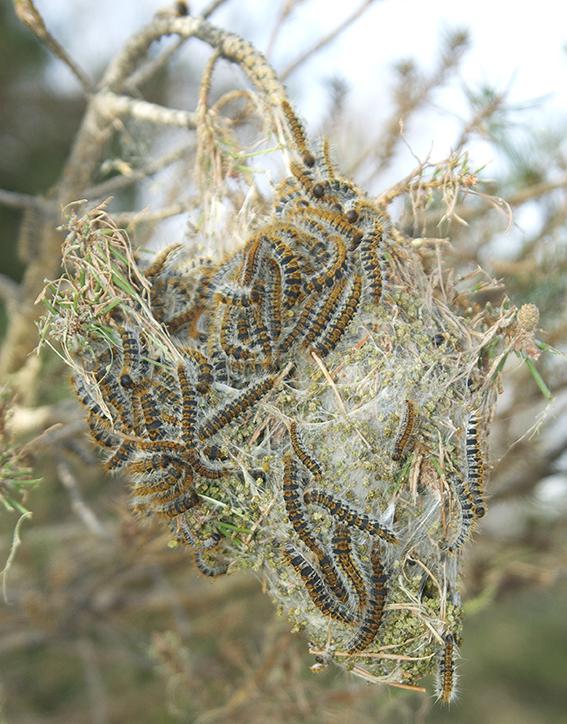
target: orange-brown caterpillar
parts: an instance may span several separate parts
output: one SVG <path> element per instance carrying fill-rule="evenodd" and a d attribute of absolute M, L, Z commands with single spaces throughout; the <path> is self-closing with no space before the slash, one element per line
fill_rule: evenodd
<path fill-rule="evenodd" d="M 262 312 L 258 305 L 254 305 L 252 308 L 251 327 L 252 333 L 262 349 L 263 354 L 269 364 L 271 360 L 273 351 L 270 336 L 267 328 L 262 317 Z"/>
<path fill-rule="evenodd" d="M 184 365 L 179 365 L 177 369 L 177 374 L 182 397 L 182 418 L 181 425 L 183 438 L 186 444 L 191 446 L 194 444 L 195 432 L 195 423 L 197 411 L 197 401 L 194 388 L 189 382 Z"/>
<path fill-rule="evenodd" d="M 118 383 L 116 379 L 100 369 L 97 373 L 97 380 L 101 393 L 105 400 L 113 406 L 119 419 L 114 421 L 121 423 L 127 428 L 131 430 L 133 422 L 132 417 L 131 405 L 122 388 Z"/>
<path fill-rule="evenodd" d="M 312 348 L 314 352 L 321 356 L 325 356 L 331 352 L 337 345 L 356 314 L 360 301 L 362 289 L 362 279 L 360 275 L 355 275 L 351 289 L 341 304 L 335 317 L 331 322 L 327 331 L 323 334 L 321 338 L 314 343 Z"/>
<path fill-rule="evenodd" d="M 335 172 L 331 157 L 329 141 L 327 137 L 322 138 L 321 150 L 321 154 L 324 167 L 327 179 L 331 182 L 335 179 Z"/>
<path fill-rule="evenodd" d="M 352 555 L 352 544 L 351 535 L 348 527 L 341 524 L 336 524 L 334 531 L 332 544 L 333 546 L 333 553 L 339 565 L 353 585 L 358 599 L 358 606 L 359 610 L 364 610 L 366 606 L 368 598 L 368 592 L 366 583 L 363 576 L 358 569 Z"/>
<path fill-rule="evenodd" d="M 320 465 L 316 459 L 309 453 L 302 438 L 302 437 L 297 428 L 297 423 L 291 420 L 289 428 L 290 439 L 292 447 L 296 456 L 312 475 L 317 478 L 322 478 L 322 470 Z"/>
<path fill-rule="evenodd" d="M 87 422 L 92 440 L 98 445 L 103 448 L 114 449 L 119 442 L 119 438 L 113 435 L 110 422 L 105 418 L 98 415 L 91 410 L 88 411 L 87 418 Z"/>
<path fill-rule="evenodd" d="M 290 350 L 297 341 L 303 337 L 306 332 L 313 314 L 314 314 L 319 301 L 316 295 L 310 295 L 305 302 L 296 323 L 279 344 L 280 351 L 286 352 Z"/>
<path fill-rule="evenodd" d="M 455 663 L 456 645 L 454 636 L 450 633 L 446 633 L 443 637 L 444 641 L 444 646 L 439 656 L 436 686 L 436 693 L 438 698 L 444 703 L 448 704 L 452 702 L 457 698 L 456 681 L 457 677 Z"/>
<path fill-rule="evenodd" d="M 485 515 L 486 510 L 486 506 L 484 498 L 485 480 L 485 469 L 478 432 L 479 422 L 476 412 L 469 416 L 466 433 L 466 459 L 467 477 L 474 513 L 476 518 L 480 518 Z"/>
<path fill-rule="evenodd" d="M 201 440 L 205 440 L 214 435 L 246 412 L 272 389 L 278 378 L 277 375 L 268 375 L 258 382 L 251 384 L 246 388 L 234 399 L 226 403 L 210 416 L 198 430 L 198 435 Z"/>
<path fill-rule="evenodd" d="M 121 328 L 119 330 L 122 346 L 122 367 L 119 378 L 122 386 L 127 389 L 132 387 L 134 383 L 134 378 L 138 381 L 138 376 L 140 364 L 140 347 L 137 335 L 132 330 Z"/>
<path fill-rule="evenodd" d="M 383 286 L 383 274 L 375 239 L 371 238 L 362 242 L 360 248 L 360 255 L 363 269 L 369 285 L 372 300 L 375 304 L 379 304 L 382 298 Z"/>
<path fill-rule="evenodd" d="M 199 504 L 200 500 L 196 493 L 192 490 L 188 491 L 170 501 L 160 504 L 152 504 L 151 508 L 154 512 L 167 518 L 173 518 L 186 512 Z"/>
<path fill-rule="evenodd" d="M 290 170 L 292 174 L 297 180 L 299 184 L 307 195 L 312 196 L 318 199 L 324 195 L 324 185 L 319 182 L 315 182 L 309 172 L 295 162 L 293 160 L 290 164 Z"/>
<path fill-rule="evenodd" d="M 327 589 L 324 582 L 313 566 L 290 544 L 286 544 L 283 549 L 284 556 L 286 560 L 296 571 L 302 579 L 308 594 L 315 606 L 326 616 L 347 623 L 351 623 L 355 620 L 352 612 L 345 606 L 334 599 L 332 595 Z"/>
<path fill-rule="evenodd" d="M 108 472 L 120 469 L 130 462 L 131 456 L 134 451 L 134 446 L 130 443 L 126 441 L 122 441 L 111 457 L 106 460 L 103 467 Z"/>
<path fill-rule="evenodd" d="M 269 322 L 272 332 L 272 338 L 276 340 L 281 336 L 283 318 L 282 305 L 282 276 L 279 266 L 275 260 L 270 260 L 270 266 L 272 274 L 272 279 L 271 284 L 268 290 L 267 301 L 268 316 Z"/>
<path fill-rule="evenodd" d="M 312 168 L 315 164 L 315 158 L 308 146 L 306 135 L 303 127 L 296 115 L 293 109 L 287 100 L 283 100 L 281 104 L 282 110 L 286 119 L 289 130 L 296 148 L 305 166 Z"/>
<path fill-rule="evenodd" d="M 273 250 L 275 258 L 280 267 L 282 276 L 282 288 L 283 292 L 282 299 L 284 308 L 290 309 L 297 301 L 301 291 L 302 277 L 298 258 L 289 245 L 282 241 L 274 245 Z"/>
<path fill-rule="evenodd" d="M 318 220 L 323 222 L 332 230 L 336 232 L 341 236 L 351 241 L 351 245 L 357 246 L 361 241 L 363 237 L 363 233 L 339 213 L 326 209 L 311 206 L 307 208 L 301 208 L 295 211 L 296 220 L 300 223 L 304 221 L 308 223 L 311 220 Z"/>
<path fill-rule="evenodd" d="M 283 486 L 283 495 L 288 518 L 297 535 L 304 544 L 318 557 L 322 555 L 322 547 L 320 542 L 313 533 L 311 526 L 306 517 L 302 496 L 301 484 L 295 461 L 292 455 L 286 453 L 283 460 L 284 465 Z"/>
<path fill-rule="evenodd" d="M 209 390 L 214 380 L 212 368 L 208 359 L 200 350 L 190 347 L 183 347 L 181 351 L 194 365 L 197 371 L 197 381 L 195 386 L 197 391 L 202 394 L 206 394 Z"/>
<path fill-rule="evenodd" d="M 335 518 L 339 521 L 349 526 L 355 527 L 373 536 L 377 536 L 390 543 L 398 543 L 398 539 L 396 535 L 377 520 L 359 512 L 354 508 L 333 495 L 321 490 L 314 489 L 304 494 L 304 503 L 316 505 L 326 508 L 331 516 Z"/>
<path fill-rule="evenodd" d="M 245 249 L 245 257 L 242 265 L 241 278 L 241 282 L 242 286 L 247 287 L 251 285 L 259 267 L 259 258 L 261 251 L 263 240 L 262 235 L 258 234 L 250 240 L 248 242 Z"/>
<path fill-rule="evenodd" d="M 364 651 L 375 641 L 382 622 L 385 602 L 388 591 L 387 585 L 388 579 L 383 563 L 379 543 L 375 542 L 372 547 L 371 556 L 370 592 L 366 609 L 359 628 L 354 636 L 346 645 L 346 651 L 351 654 Z"/>
<path fill-rule="evenodd" d="M 144 419 L 144 425 L 150 440 L 157 440 L 165 437 L 165 431 L 163 421 L 160 416 L 160 412 L 153 394 L 150 388 L 146 387 L 136 392 L 139 394 L 139 399 Z"/>
<path fill-rule="evenodd" d="M 450 480 L 451 484 L 455 491 L 457 496 L 460 508 L 460 527 L 457 535 L 454 541 L 449 546 L 450 550 L 460 549 L 469 538 L 475 517 L 474 508 L 469 489 L 465 482 L 453 475 Z"/>
<path fill-rule="evenodd" d="M 347 249 L 344 241 L 339 235 L 333 235 L 329 237 L 329 242 L 334 245 L 334 254 L 331 263 L 325 268 L 309 279 L 309 286 L 317 292 L 321 292 L 325 287 L 332 288 L 336 281 L 342 277 L 345 271 L 347 260 Z"/>
<path fill-rule="evenodd" d="M 348 599 L 348 593 L 339 576 L 331 559 L 324 549 L 320 541 L 316 538 L 306 517 L 303 503 L 301 485 L 299 475 L 294 458 L 288 453 L 284 458 L 283 495 L 288 518 L 300 540 L 312 551 L 317 558 L 324 578 L 331 590 L 342 603 Z"/>
<path fill-rule="evenodd" d="M 321 337 L 328 331 L 331 320 L 336 312 L 337 305 L 345 286 L 344 280 L 340 280 L 330 292 L 320 308 L 315 310 L 310 319 L 307 328 L 304 338 L 303 344 L 307 346 L 315 341 L 316 339 Z"/>
<path fill-rule="evenodd" d="M 417 411 L 415 403 L 411 400 L 406 400 L 405 403 L 406 407 L 398 435 L 394 443 L 394 447 L 392 455 L 392 459 L 395 461 L 400 461 L 403 456 L 413 431 L 416 419 Z"/>

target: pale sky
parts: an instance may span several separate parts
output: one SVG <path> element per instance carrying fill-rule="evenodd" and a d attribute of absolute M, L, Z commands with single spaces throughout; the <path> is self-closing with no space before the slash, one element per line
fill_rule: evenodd
<path fill-rule="evenodd" d="M 372 7 L 335 42 L 311 60 L 287 82 L 289 91 L 308 127 L 314 130 L 327 109 L 328 93 L 327 80 L 338 75 L 349 83 L 348 109 L 353 118 L 379 130 L 391 107 L 392 65 L 402 59 L 413 58 L 418 67 L 426 71 L 435 67 L 442 38 L 451 30 L 467 28 L 472 42 L 457 74 L 446 89 L 433 95 L 434 104 L 404 131 L 411 149 L 403 148 L 387 181 L 394 182 L 416 165 L 412 152 L 422 159 L 429 155 L 433 161 L 445 158 L 459 131 L 459 121 L 470 116 L 463 88 L 477 89 L 488 84 L 497 91 L 508 90 L 509 102 L 523 107 L 541 101 L 517 119 L 536 131 L 552 124 L 561 125 L 567 116 L 567 8 L 556 0 L 522 3 L 476 0 L 472 2 L 445 0 L 376 0 Z M 87 71 L 100 67 L 134 30 L 144 25 L 165 2 L 152 0 L 36 0 L 50 28 Z M 283 30 L 270 61 L 280 70 L 318 38 L 333 28 L 359 3 L 340 0 L 310 0 L 299 3 Z M 230 0 L 213 17 L 213 22 L 254 41 L 264 51 L 282 2 L 271 0 Z M 486 165 L 485 178 L 498 173 L 499 166 L 491 148 L 479 141 L 472 145 L 474 167 Z M 76 82 L 61 64 L 53 63 L 48 79 L 60 89 L 73 88 Z M 516 222 L 527 232 L 532 224 L 529 206 L 516 215 Z M 208 2 L 201 0 L 190 2 L 196 12 Z"/>
<path fill-rule="evenodd" d="M 567 110 L 567 8 L 556 0 L 540 0 L 536 3 L 515 3 L 480 0 L 469 2 L 450 0 L 377 0 L 371 8 L 334 43 L 311 60 L 302 71 L 289 79 L 289 89 L 303 117 L 312 125 L 323 115 L 328 94 L 325 80 L 338 75 L 346 79 L 350 86 L 349 109 L 379 126 L 381 119 L 388 115 L 392 63 L 411 56 L 424 69 L 434 68 L 441 40 L 448 30 L 468 27 L 471 37 L 471 48 L 463 60 L 459 77 L 452 82 L 450 88 L 436 97 L 437 106 L 450 110 L 423 120 L 420 129 L 410 129 L 412 148 L 420 155 L 431 151 L 444 156 L 458 125 L 451 115 L 466 116 L 462 87 L 478 88 L 486 83 L 498 90 L 508 89 L 511 102 L 521 104 L 545 98 L 544 106 L 533 112 L 533 123 L 544 126 L 554 114 L 564 115 Z M 165 3 L 154 0 L 36 0 L 48 24 L 86 69 L 97 67 L 138 27 L 144 24 Z M 277 68 L 282 68 L 316 38 L 333 28 L 358 3 L 339 0 L 310 0 L 298 4 L 275 48 L 272 61 Z M 281 4 L 272 0 L 231 0 L 214 15 L 214 22 L 253 40 L 264 50 Z M 49 78 L 60 87 L 74 83 L 65 68 L 54 66 Z M 190 3 L 197 10 L 206 3 L 202 1 Z"/>

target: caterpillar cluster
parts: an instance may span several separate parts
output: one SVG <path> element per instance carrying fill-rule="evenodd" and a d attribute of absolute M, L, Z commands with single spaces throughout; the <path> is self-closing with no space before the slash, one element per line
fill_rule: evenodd
<path fill-rule="evenodd" d="M 261 562 L 277 573 L 276 595 L 301 598 L 317 632 L 333 630 L 330 648 L 356 661 L 383 645 L 397 650 L 386 634 L 401 628 L 399 611 L 415 611 L 443 579 L 444 592 L 431 594 L 450 602 L 452 630 L 460 627 L 460 605 L 456 591 L 459 551 L 469 538 L 474 522 L 484 514 L 485 471 L 477 416 L 471 415 L 466 426 L 466 446 L 455 454 L 448 469 L 450 526 L 456 529 L 452 542 L 443 546 L 430 543 L 441 538 L 442 501 L 424 485 L 412 497 L 403 490 L 415 448 L 427 449 L 426 415 L 417 377 L 388 398 L 390 431 L 374 417 L 370 427 L 379 431 L 388 480 L 372 480 L 369 496 L 354 488 L 336 489 L 334 467 L 308 446 L 293 415 L 284 413 L 271 426 L 264 424 L 281 399 L 295 392 L 301 379 L 345 350 L 354 325 L 379 315 L 405 316 L 386 282 L 395 275 L 391 265 L 393 245 L 388 218 L 354 183 L 337 175 L 326 141 L 315 153 L 290 105 L 284 100 L 280 106 L 293 155 L 289 176 L 276 187 L 271 217 L 239 248 L 219 261 L 202 261 L 188 269 L 180 244 L 165 248 L 145 269 L 151 314 L 170 341 L 175 355 L 158 346 L 131 310 L 119 307 L 108 314 L 113 344 L 93 343 L 84 371 L 74 376 L 78 397 L 86 409 L 90 434 L 102 453 L 107 472 L 119 472 L 130 484 L 130 504 L 137 513 L 165 519 L 176 539 L 194 550 L 197 569 L 206 576 L 223 575 L 235 556 L 234 543 L 226 533 L 218 500 L 226 493 L 228 509 L 238 482 L 276 492 L 263 522 L 267 530 L 261 545 L 276 541 L 274 560 L 267 553 Z M 424 659 L 421 675 L 436 655 L 442 663 L 443 700 L 450 701 L 451 638 L 445 639 L 442 651 L 416 614 L 408 640 L 426 639 L 431 651 L 399 660 Z M 426 570 L 426 582 L 400 603 L 400 597 Z M 276 462 L 266 469 L 255 450 L 269 450 Z M 380 669 L 386 679 L 401 675 L 394 665 Z M 245 440 L 258 441 L 254 451 Z"/>

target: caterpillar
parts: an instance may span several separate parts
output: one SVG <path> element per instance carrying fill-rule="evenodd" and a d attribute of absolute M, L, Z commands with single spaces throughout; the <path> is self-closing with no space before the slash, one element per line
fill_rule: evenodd
<path fill-rule="evenodd" d="M 331 157 L 329 141 L 327 137 L 323 137 L 321 145 L 321 155 L 323 164 L 326 174 L 328 181 L 331 182 L 335 179 L 335 172 Z"/>
<path fill-rule="evenodd" d="M 283 100 L 281 104 L 282 110 L 287 122 L 288 128 L 296 148 L 305 166 L 312 168 L 315 164 L 315 158 L 313 154 L 310 150 L 307 142 L 307 138 L 303 127 L 296 115 L 293 109 L 287 100 Z"/>
<path fill-rule="evenodd" d="M 324 615 L 342 622 L 350 624 L 354 621 L 354 617 L 351 611 L 345 606 L 337 602 L 329 592 L 320 576 L 312 565 L 290 544 L 286 544 L 283 548 L 284 559 L 291 565 L 300 576 L 304 584 L 308 594 L 314 604 Z"/>
<path fill-rule="evenodd" d="M 394 461 L 398 461 L 402 458 L 412 433 L 416 419 L 416 404 L 411 400 L 406 400 L 405 403 L 406 407 L 404 413 L 399 432 L 395 440 L 392 458 Z"/>
<path fill-rule="evenodd" d="M 449 550 L 455 550 L 461 548 L 470 536 L 471 531 L 475 518 L 474 508 L 470 493 L 464 481 L 452 475 L 450 482 L 456 493 L 460 508 L 460 528 L 456 537 L 453 542 L 449 545 Z"/>
<path fill-rule="evenodd" d="M 318 292 L 321 292 L 325 287 L 332 288 L 335 282 L 344 274 L 347 262 L 347 249 L 345 243 L 341 237 L 337 235 L 333 235 L 329 237 L 329 242 L 334 245 L 334 253 L 332 263 L 321 271 L 316 274 L 308 280 L 308 286 Z"/>
<path fill-rule="evenodd" d="M 140 347 L 138 337 L 136 333 L 129 329 L 121 328 L 119 330 L 122 346 L 122 368 L 119 375 L 119 380 L 122 387 L 129 389 L 133 387 L 135 378 L 139 382 L 138 374 L 140 365 Z"/>
<path fill-rule="evenodd" d="M 332 542 L 333 554 L 337 560 L 338 564 L 352 583 L 358 599 L 358 606 L 359 610 L 364 610 L 366 606 L 368 598 L 368 592 L 366 583 L 362 575 L 358 569 L 352 555 L 352 544 L 351 535 L 348 527 L 341 524 L 336 524 L 334 530 Z"/>
<path fill-rule="evenodd" d="M 266 298 L 267 314 L 271 331 L 271 335 L 274 340 L 278 340 L 281 334 L 283 321 L 282 302 L 282 294 L 283 290 L 282 283 L 282 275 L 276 260 L 270 260 L 270 266 L 272 274 L 271 283 L 268 289 L 268 293 Z"/>
<path fill-rule="evenodd" d="M 206 562 L 203 555 L 199 550 L 195 554 L 195 564 L 200 573 L 208 577 L 217 577 L 226 574 L 228 569 L 228 563 L 219 564 L 215 566 Z"/>
<path fill-rule="evenodd" d="M 474 513 L 476 518 L 480 518 L 484 516 L 486 512 L 486 506 L 484 498 L 485 478 L 485 468 L 482 455 L 478 431 L 479 421 L 476 413 L 472 413 L 469 418 L 466 431 L 466 460 L 467 480 L 469 487 Z"/>
<path fill-rule="evenodd" d="M 304 502 L 308 505 L 317 505 L 328 510 L 330 515 L 346 525 L 354 527 L 368 533 L 373 536 L 377 536 L 390 543 L 398 543 L 398 538 L 393 532 L 384 526 L 377 520 L 359 512 L 353 507 L 334 496 L 321 490 L 315 489 L 304 493 Z"/>
<path fill-rule="evenodd" d="M 103 466 L 104 470 L 107 472 L 120 469 L 126 465 L 130 460 L 135 448 L 132 444 L 126 441 L 122 441 L 111 457 L 106 460 Z"/>
<path fill-rule="evenodd" d="M 282 276 L 282 299 L 284 308 L 289 309 L 294 306 L 298 299 L 301 291 L 302 281 L 302 276 L 298 258 L 289 245 L 282 241 L 274 244 L 273 251 L 276 262 L 280 265 Z"/>
<path fill-rule="evenodd" d="M 160 412 L 150 388 L 146 387 L 139 391 L 139 399 L 143 415 L 145 428 L 150 440 L 157 440 L 165 437 L 165 430 L 163 422 L 160 416 Z"/>
<path fill-rule="evenodd" d="M 363 238 L 363 233 L 339 213 L 335 211 L 311 206 L 304 209 L 298 209 L 295 214 L 296 218 L 299 223 L 313 219 L 321 221 L 326 224 L 328 228 L 336 232 L 344 238 L 350 240 L 351 245 L 358 246 Z"/>
<path fill-rule="evenodd" d="M 114 449 L 119 442 L 119 438 L 112 434 L 111 426 L 106 418 L 98 416 L 90 409 L 87 415 L 87 425 L 88 425 L 91 437 L 96 444 L 103 448 Z"/>
<path fill-rule="evenodd" d="M 132 429 L 132 412 L 130 403 L 123 390 L 116 379 L 100 368 L 95 374 L 102 395 L 105 400 L 112 405 L 117 414 L 118 420 L 113 420 L 114 424 L 119 423 L 128 429 Z"/>
<path fill-rule="evenodd" d="M 371 553 L 371 565 L 370 590 L 365 612 L 359 628 L 356 633 L 346 645 L 346 652 L 352 654 L 363 651 L 369 647 L 376 639 L 382 622 L 385 602 L 388 591 L 388 577 L 382 563 L 381 549 L 378 542 L 374 542 Z"/>
<path fill-rule="evenodd" d="M 327 331 L 312 345 L 312 351 L 321 356 L 325 356 L 331 352 L 337 345 L 356 314 L 360 301 L 362 289 L 362 279 L 360 275 L 355 275 L 351 289 L 341 304 L 337 312 L 335 317 L 331 322 Z"/>
<path fill-rule="evenodd" d="M 333 315 L 336 313 L 337 303 L 344 290 L 345 284 L 344 280 L 340 280 L 330 292 L 320 308 L 314 311 L 310 319 L 304 336 L 303 345 L 307 346 L 328 332 Z"/>
<path fill-rule="evenodd" d="M 283 458 L 284 469 L 283 480 L 283 493 L 284 501 L 288 518 L 297 535 L 304 544 L 318 557 L 323 555 L 321 544 L 312 531 L 311 525 L 306 519 L 301 492 L 301 485 L 295 461 L 292 455 L 288 453 Z"/>
<path fill-rule="evenodd" d="M 297 428 L 297 423 L 291 420 L 289 428 L 290 441 L 294 452 L 297 457 L 308 471 L 311 472 L 314 477 L 318 478 L 322 478 L 322 470 L 319 463 L 307 450 L 301 435 Z"/>
<path fill-rule="evenodd" d="M 325 188 L 323 184 L 319 182 L 315 182 L 309 172 L 292 160 L 290 166 L 290 171 L 304 191 L 309 195 L 319 199 L 324 195 Z"/>
<path fill-rule="evenodd" d="M 197 400 L 194 387 L 189 383 L 185 367 L 182 364 L 177 367 L 177 375 L 182 397 L 182 419 L 181 424 L 183 440 L 188 445 L 193 445 L 195 434 L 195 423 L 197 411 Z"/>
<path fill-rule="evenodd" d="M 301 485 L 295 461 L 291 454 L 286 454 L 284 458 L 283 492 L 285 505 L 288 518 L 298 537 L 314 554 L 318 560 L 324 579 L 333 592 L 342 603 L 348 599 L 348 593 L 337 572 L 332 560 L 323 548 L 321 543 L 315 536 L 309 523 L 306 518 L 301 493 Z"/>
<path fill-rule="evenodd" d="M 360 247 L 360 256 L 363 270 L 369 285 L 372 300 L 375 304 L 379 304 L 382 298 L 383 286 L 383 275 L 379 257 L 378 257 L 374 239 L 364 239 Z"/>
<path fill-rule="evenodd" d="M 258 271 L 259 263 L 259 255 L 260 257 L 263 241 L 263 236 L 258 234 L 248 241 L 245 250 L 245 257 L 242 266 L 240 283 L 244 287 L 249 287 L 252 283 Z"/>
<path fill-rule="evenodd" d="M 457 697 L 456 681 L 457 677 L 455 662 L 456 647 L 454 635 L 450 633 L 446 633 L 443 637 L 444 645 L 440 653 L 438 661 L 438 668 L 436 684 L 436 692 L 438 699 L 447 704 L 453 702 Z"/>
<path fill-rule="evenodd" d="M 199 504 L 200 500 L 197 494 L 192 489 L 171 501 L 161 504 L 152 506 L 153 511 L 159 515 L 169 518 L 174 518 L 186 512 Z"/>
<path fill-rule="evenodd" d="M 316 313 L 316 309 L 319 303 L 319 300 L 316 295 L 310 295 L 305 302 L 297 320 L 295 324 L 292 328 L 281 341 L 279 347 L 280 351 L 286 352 L 291 350 L 296 342 L 303 337 L 307 330 L 312 316 Z"/>
<path fill-rule="evenodd" d="M 212 367 L 208 359 L 200 350 L 190 347 L 183 347 L 181 350 L 182 354 L 188 358 L 192 362 L 196 369 L 197 375 L 197 380 L 195 386 L 197 391 L 202 394 L 206 394 L 209 390 L 214 381 L 214 377 Z"/>
<path fill-rule="evenodd" d="M 248 386 L 234 399 L 226 403 L 222 406 L 207 419 L 198 431 L 198 437 L 202 440 L 206 440 L 214 435 L 246 412 L 272 389 L 278 379 L 277 375 L 267 375 L 261 380 Z"/>
<path fill-rule="evenodd" d="M 254 305 L 252 309 L 251 326 L 252 333 L 262 349 L 262 351 L 267 363 L 271 362 L 273 351 L 270 336 L 267 328 L 262 317 L 262 312 L 258 305 Z"/>

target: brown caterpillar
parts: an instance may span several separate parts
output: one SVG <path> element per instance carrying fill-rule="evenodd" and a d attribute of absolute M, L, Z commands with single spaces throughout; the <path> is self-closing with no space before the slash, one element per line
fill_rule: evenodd
<path fill-rule="evenodd" d="M 486 506 L 484 497 L 485 481 L 485 469 L 478 432 L 479 421 L 476 413 L 472 413 L 469 418 L 466 433 L 466 458 L 467 480 L 468 484 L 475 517 L 480 518 L 484 516 L 486 512 Z"/>
<path fill-rule="evenodd" d="M 106 460 L 103 466 L 104 470 L 107 472 L 120 469 L 130 462 L 131 456 L 135 449 L 133 445 L 126 441 L 122 441 L 111 457 Z"/>
<path fill-rule="evenodd" d="M 286 119 L 289 130 L 296 148 L 305 166 L 312 168 L 315 164 L 315 158 L 313 154 L 310 150 L 307 142 L 307 138 L 303 127 L 296 115 L 293 109 L 287 100 L 283 100 L 281 104 L 282 110 Z"/>
<path fill-rule="evenodd" d="M 454 637 L 452 633 L 447 633 L 443 636 L 444 642 L 444 646 L 439 656 L 437 677 L 436 684 L 436 693 L 439 700 L 446 704 L 453 702 L 457 697 L 456 681 L 457 677 L 455 663 L 456 646 Z"/>
<path fill-rule="evenodd" d="M 464 481 L 452 475 L 450 482 L 456 493 L 460 508 L 460 528 L 454 541 L 450 544 L 449 549 L 453 550 L 461 548 L 470 536 L 475 517 L 473 502 L 468 488 Z"/>
<path fill-rule="evenodd" d="M 330 292 L 327 298 L 319 309 L 315 310 L 307 326 L 307 330 L 305 334 L 303 344 L 307 346 L 312 343 L 318 338 L 327 333 L 331 320 L 336 312 L 337 305 L 345 286 L 344 280 L 340 280 Z"/>
<path fill-rule="evenodd" d="M 165 437 L 165 430 L 155 398 L 150 389 L 147 387 L 138 391 L 140 403 L 144 419 L 144 425 L 150 440 L 157 440 Z"/>
<path fill-rule="evenodd" d="M 324 194 L 325 189 L 323 184 L 319 182 L 315 182 L 309 172 L 292 160 L 289 167 L 292 174 L 296 179 L 303 190 L 308 195 L 320 199 Z"/>
<path fill-rule="evenodd" d="M 134 384 L 134 378 L 138 379 L 140 363 L 140 347 L 137 335 L 129 329 L 121 328 L 119 330 L 122 346 L 122 367 L 119 377 L 120 384 L 125 388 L 130 389 Z"/>
<path fill-rule="evenodd" d="M 304 493 L 304 502 L 326 508 L 332 517 L 349 526 L 355 527 L 373 536 L 377 536 L 390 543 L 398 543 L 398 538 L 393 532 L 384 526 L 377 520 L 359 512 L 353 507 L 334 496 L 321 490 L 315 489 Z"/>
<path fill-rule="evenodd" d="M 183 439 L 186 444 L 191 446 L 194 444 L 195 432 L 195 425 L 197 410 L 197 401 L 194 387 L 189 382 L 185 367 L 182 363 L 177 369 L 178 380 L 182 398 L 181 425 Z"/>
<path fill-rule="evenodd" d="M 319 301 L 316 295 L 310 295 L 305 302 L 297 320 L 295 324 L 287 335 L 283 339 L 279 344 L 280 351 L 286 352 L 291 350 L 294 344 L 303 337 L 307 330 L 312 316 L 314 314 Z"/>
<path fill-rule="evenodd" d="M 297 423 L 292 420 L 289 427 L 289 432 L 291 444 L 295 454 L 304 466 L 315 478 L 322 478 L 322 470 L 320 465 L 316 459 L 309 453 L 301 436 L 297 428 Z"/>
<path fill-rule="evenodd" d="M 380 260 L 375 247 L 374 246 L 376 242 L 372 239 L 362 241 L 360 249 L 360 254 L 362 266 L 366 277 L 369 284 L 372 300 L 375 304 L 379 304 L 382 298 L 383 286 L 383 275 Z"/>
<path fill-rule="evenodd" d="M 398 435 L 394 443 L 394 447 L 392 455 L 392 459 L 395 461 L 400 461 L 411 437 L 416 419 L 416 404 L 411 400 L 406 400 L 405 403 L 406 407 Z"/>
<path fill-rule="evenodd" d="M 213 371 L 209 361 L 205 355 L 200 350 L 190 347 L 183 347 L 181 350 L 184 356 L 185 356 L 192 362 L 196 369 L 197 373 L 197 380 L 195 386 L 197 391 L 202 394 L 206 394 L 209 390 L 214 381 Z"/>
<path fill-rule="evenodd" d="M 308 594 L 315 606 L 326 616 L 340 621 L 344 623 L 352 623 L 354 619 L 353 615 L 349 609 L 336 601 L 326 588 L 325 584 L 317 572 L 297 550 L 291 544 L 286 544 L 283 549 L 285 559 L 296 571 L 302 579 Z"/>
<path fill-rule="evenodd" d="M 383 566 L 379 542 L 374 542 L 371 553 L 371 563 L 370 590 L 365 612 L 359 628 L 356 633 L 346 646 L 346 651 L 351 654 L 363 651 L 369 647 L 376 639 L 382 622 L 385 602 L 388 591 L 387 585 L 388 577 Z"/>
<path fill-rule="evenodd" d="M 314 275 L 309 281 L 309 286 L 317 292 L 321 292 L 325 287 L 332 288 L 335 282 L 344 274 L 347 262 L 347 249 L 344 241 L 340 236 L 334 235 L 328 239 L 334 246 L 334 257 L 331 264 L 320 272 Z"/>
<path fill-rule="evenodd" d="M 337 312 L 334 318 L 331 322 L 327 331 L 313 344 L 312 349 L 315 353 L 321 356 L 325 356 L 331 352 L 337 345 L 356 314 L 360 301 L 362 290 L 362 279 L 360 275 L 355 275 L 351 289 L 339 307 Z"/>
<path fill-rule="evenodd" d="M 364 610 L 368 600 L 368 592 L 366 582 L 357 567 L 352 555 L 352 544 L 351 535 L 348 527 L 338 523 L 335 527 L 332 541 L 333 553 L 339 565 L 353 585 L 358 599 L 358 606 L 359 610 Z"/>
<path fill-rule="evenodd" d="M 314 535 L 310 524 L 306 518 L 301 492 L 301 485 L 294 458 L 288 452 L 283 459 L 284 468 L 283 483 L 283 495 L 288 518 L 297 535 L 304 544 L 318 557 L 323 555 L 321 543 Z"/>
<path fill-rule="evenodd" d="M 282 299 L 284 308 L 290 309 L 297 301 L 301 292 L 302 276 L 298 258 L 289 245 L 282 241 L 280 241 L 273 246 L 274 256 L 281 269 L 282 277 L 282 288 L 283 292 Z"/>
<path fill-rule="evenodd" d="M 122 388 L 118 383 L 116 379 L 103 371 L 105 370 L 97 370 L 97 380 L 102 395 L 106 401 L 110 403 L 117 413 L 118 421 L 125 427 L 131 431 L 133 424 L 131 406 Z"/>
<path fill-rule="evenodd" d="M 318 220 L 323 222 L 332 230 L 336 232 L 342 237 L 351 241 L 351 245 L 358 246 L 363 237 L 363 233 L 339 213 L 328 209 L 321 208 L 310 206 L 311 207 L 298 209 L 295 214 L 297 220 L 300 224 L 303 220 L 308 221 L 312 219 Z"/>
<path fill-rule="evenodd" d="M 246 412 L 272 389 L 278 379 L 277 375 L 268 375 L 258 382 L 251 384 L 246 388 L 234 399 L 226 403 L 217 410 L 198 430 L 198 436 L 201 440 L 205 440 L 216 434 L 230 423 L 238 418 Z"/>

